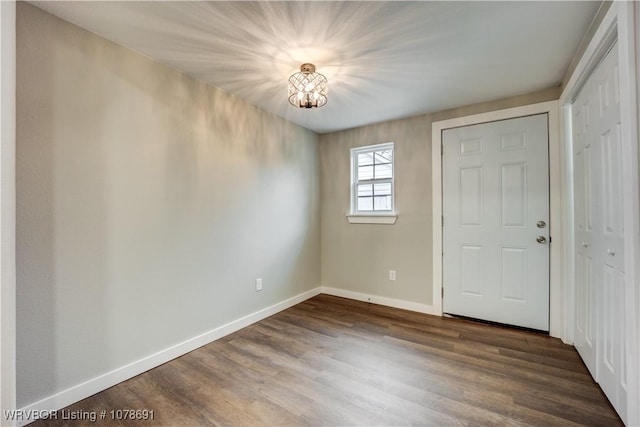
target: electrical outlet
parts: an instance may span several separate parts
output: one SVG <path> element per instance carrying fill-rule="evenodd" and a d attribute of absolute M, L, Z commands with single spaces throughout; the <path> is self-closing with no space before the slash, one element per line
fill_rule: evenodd
<path fill-rule="evenodd" d="M 257 278 L 256 281 L 256 291 L 261 291 L 262 289 L 262 278 Z"/>
<path fill-rule="evenodd" d="M 396 280 L 396 271 L 394 270 L 389 270 L 389 280 L 394 281 Z"/>

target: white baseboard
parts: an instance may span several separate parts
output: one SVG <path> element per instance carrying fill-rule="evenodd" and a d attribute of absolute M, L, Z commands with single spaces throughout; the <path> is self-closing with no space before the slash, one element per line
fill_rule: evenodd
<path fill-rule="evenodd" d="M 361 301 L 368 302 L 380 305 L 386 306 L 433 315 L 439 315 L 436 311 L 433 306 L 425 304 L 379 296 L 330 287 L 322 286 L 321 289 L 321 293 Z"/>
<path fill-rule="evenodd" d="M 321 293 L 322 288 L 318 287 L 221 326 L 136 361 L 64 390 L 22 408 L 18 411 L 24 416 L 28 414 L 43 414 L 61 409 L 151 369 L 252 324 L 286 309 L 315 296 Z M 18 421 L 18 426 L 23 426 L 37 419 L 32 419 Z"/>

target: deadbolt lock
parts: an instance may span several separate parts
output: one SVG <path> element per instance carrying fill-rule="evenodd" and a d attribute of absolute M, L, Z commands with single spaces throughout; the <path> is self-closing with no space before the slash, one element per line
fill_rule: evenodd
<path fill-rule="evenodd" d="M 537 225 L 538 228 L 542 229 L 546 227 L 546 222 L 542 220 L 541 220 L 539 221 L 538 221 L 536 225 Z"/>

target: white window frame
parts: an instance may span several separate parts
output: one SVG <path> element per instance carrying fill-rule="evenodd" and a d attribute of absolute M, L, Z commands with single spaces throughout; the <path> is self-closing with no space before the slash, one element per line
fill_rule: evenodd
<path fill-rule="evenodd" d="M 352 148 L 350 151 L 351 171 L 350 182 L 350 199 L 351 201 L 350 212 L 347 216 L 349 223 L 368 224 L 394 224 L 397 218 L 395 210 L 395 146 L 394 142 L 384 143 Z M 367 180 L 367 182 L 376 183 L 391 183 L 391 209 L 387 211 L 358 211 L 357 206 L 357 188 L 358 184 L 363 182 L 357 180 L 358 160 L 358 156 L 361 154 L 384 150 L 390 150 L 393 154 L 391 162 L 391 178 L 377 179 Z"/>

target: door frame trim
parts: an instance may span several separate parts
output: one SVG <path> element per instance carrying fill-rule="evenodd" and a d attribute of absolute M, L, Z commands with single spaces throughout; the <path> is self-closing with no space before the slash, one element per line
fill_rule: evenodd
<path fill-rule="evenodd" d="M 564 272 L 564 230 L 562 202 L 565 198 L 564 183 L 561 174 L 560 143 L 558 101 L 550 101 L 541 103 L 528 105 L 468 116 L 433 122 L 432 127 L 432 191 L 433 275 L 433 310 L 436 315 L 442 315 L 442 290 L 443 286 L 442 253 L 443 243 L 442 226 L 442 132 L 447 129 L 539 114 L 548 114 L 549 149 L 550 217 L 549 231 L 553 241 L 550 245 L 550 272 L 549 289 L 550 335 L 564 340 L 565 325 L 563 276 Z"/>
<path fill-rule="evenodd" d="M 636 141 L 636 144 L 623 145 L 624 174 L 623 178 L 624 222 L 625 235 L 630 236 L 625 242 L 625 291 L 627 297 L 625 303 L 625 325 L 627 345 L 627 425 L 640 425 L 640 409 L 637 404 L 640 394 L 640 369 L 636 364 L 628 362 L 640 358 L 640 267 L 640 197 L 637 190 L 640 185 L 640 174 L 638 170 L 640 162 L 640 149 L 638 142 L 639 129 L 638 104 L 639 100 L 637 70 L 640 66 L 640 46 L 634 45 L 640 31 L 640 5 L 636 2 L 616 2 L 612 3 L 569 79 L 559 99 L 563 151 L 570 154 L 564 157 L 563 167 L 567 181 L 566 220 L 566 231 L 567 291 L 566 296 L 567 318 L 566 335 L 571 343 L 573 339 L 574 317 L 574 307 L 573 204 L 573 183 L 571 178 L 573 173 L 571 135 L 571 104 L 592 72 L 604 57 L 615 40 L 618 40 L 619 72 L 621 121 L 629 126 L 620 126 L 623 140 Z"/>
<path fill-rule="evenodd" d="M 16 196 L 15 168 L 16 128 L 16 1 L 0 1 L 0 85 L 1 100 L 0 107 L 0 265 L 0 415 L 6 411 L 16 409 L 16 250 L 15 244 Z M 14 421 L 9 420 L 2 416 L 1 425 L 14 425 Z"/>

